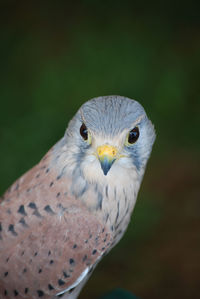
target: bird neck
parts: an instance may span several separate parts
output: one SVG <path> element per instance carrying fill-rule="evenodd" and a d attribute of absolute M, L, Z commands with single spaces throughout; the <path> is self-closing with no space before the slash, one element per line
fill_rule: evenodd
<path fill-rule="evenodd" d="M 74 152 L 69 152 L 65 143 L 61 140 L 54 148 L 54 160 L 53 162 L 57 169 L 58 175 L 63 176 L 69 186 L 69 194 L 82 202 L 92 214 L 93 213 L 106 225 L 116 238 L 116 242 L 121 238 L 129 222 L 131 214 L 135 204 L 141 180 L 141 174 L 139 174 L 134 167 L 114 169 L 116 171 L 110 171 L 107 176 L 104 175 L 101 169 L 97 169 L 96 165 L 87 168 L 80 164 L 78 165 L 75 157 Z"/>

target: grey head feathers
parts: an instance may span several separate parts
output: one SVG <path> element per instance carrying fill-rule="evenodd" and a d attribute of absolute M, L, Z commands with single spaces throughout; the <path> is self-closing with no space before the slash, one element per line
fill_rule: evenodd
<path fill-rule="evenodd" d="M 80 112 L 81 116 L 90 129 L 96 133 L 102 132 L 108 136 L 113 136 L 118 134 L 125 129 L 130 128 L 133 124 L 134 120 L 135 120 L 142 115 L 145 115 L 145 112 L 143 108 L 137 101 L 131 100 L 125 97 L 117 96 L 107 96 L 95 98 L 87 102 L 81 107 Z"/>
<path fill-rule="evenodd" d="M 84 153 L 87 153 L 88 146 L 84 141 L 80 135 L 80 127 L 82 123 L 85 123 L 89 131 L 95 136 L 103 136 L 107 137 L 111 140 L 122 133 L 127 134 L 136 124 L 139 128 L 140 136 L 135 144 L 128 146 L 124 146 L 123 152 L 128 153 L 133 163 L 137 169 L 144 167 L 149 157 L 155 138 L 155 133 L 154 128 L 151 122 L 148 118 L 143 107 L 136 101 L 122 96 L 112 95 L 114 96 L 105 96 L 94 98 L 84 103 L 70 122 L 65 135 L 66 142 L 73 143 L 82 157 L 84 157 Z"/>

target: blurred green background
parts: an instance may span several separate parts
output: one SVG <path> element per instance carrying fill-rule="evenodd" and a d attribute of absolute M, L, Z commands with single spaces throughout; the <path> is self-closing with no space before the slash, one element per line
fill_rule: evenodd
<path fill-rule="evenodd" d="M 140 298 L 149 299 L 182 298 L 199 298 L 200 248 L 200 176 L 199 172 L 200 160 L 200 101 L 199 97 L 200 37 L 199 1 L 139 1 L 104 1 L 78 0 L 73 3 L 68 1 L 22 1 L 6 0 L 0 2 L 0 154 L 0 194 L 17 178 L 40 160 L 47 150 L 63 135 L 68 122 L 82 103 L 95 96 L 117 94 L 136 99 L 145 107 L 147 113 L 155 125 L 157 138 L 128 231 L 120 243 L 100 264 L 81 294 L 80 298 L 97 298 L 112 289 L 120 287 L 130 291 Z"/>

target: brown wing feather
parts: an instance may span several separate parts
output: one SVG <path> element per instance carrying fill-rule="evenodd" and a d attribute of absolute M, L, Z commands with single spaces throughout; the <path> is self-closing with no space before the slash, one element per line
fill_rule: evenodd
<path fill-rule="evenodd" d="M 80 201 L 69 194 L 71 181 L 64 178 L 57 179 L 57 173 L 52 169 L 48 168 L 51 155 L 51 150 L 41 162 L 14 183 L 4 196 L 4 200 L 0 204 L 0 298 L 14 298 L 17 294 L 17 298 L 49 298 L 73 284 L 86 268 L 92 266 L 95 262 L 106 250 L 110 244 L 110 235 L 106 228 L 102 225 L 94 215 L 90 213 Z"/>

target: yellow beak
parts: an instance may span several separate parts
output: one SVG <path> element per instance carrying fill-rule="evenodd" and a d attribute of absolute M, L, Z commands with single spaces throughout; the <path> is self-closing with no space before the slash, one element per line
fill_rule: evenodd
<path fill-rule="evenodd" d="M 116 147 L 109 145 L 105 145 L 107 144 L 100 146 L 97 149 L 97 155 L 101 165 L 101 167 L 104 173 L 104 175 L 108 175 L 107 174 L 115 160 L 116 160 L 116 158 L 118 151 Z"/>

